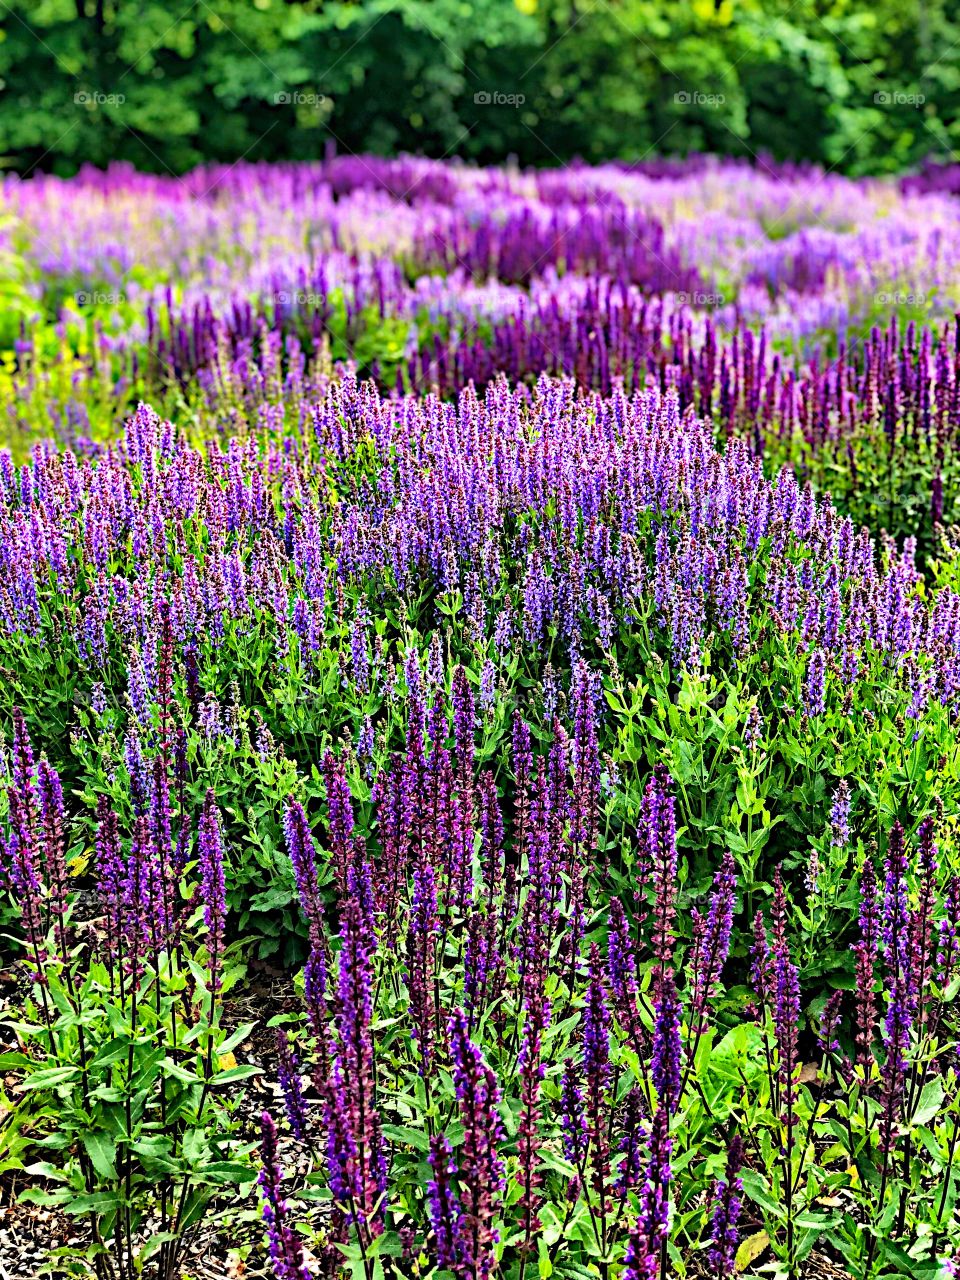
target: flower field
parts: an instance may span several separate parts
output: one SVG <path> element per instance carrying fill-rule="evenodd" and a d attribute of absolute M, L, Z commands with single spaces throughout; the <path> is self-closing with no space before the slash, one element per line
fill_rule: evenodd
<path fill-rule="evenodd" d="M 747 1276 L 947 1279 L 960 1252 L 960 934 L 960 206 L 943 172 L 898 183 L 707 159 L 539 172 L 345 156 L 310 165 L 231 165 L 163 179 L 121 168 L 0 183 L 0 392 L 8 447 L 0 455 L 0 830 L 5 1016 L 0 1028 L 0 1193 L 14 1222 L 38 1221 L 47 1274 L 107 1280 L 346 1276 L 353 1280 L 633 1280 Z"/>

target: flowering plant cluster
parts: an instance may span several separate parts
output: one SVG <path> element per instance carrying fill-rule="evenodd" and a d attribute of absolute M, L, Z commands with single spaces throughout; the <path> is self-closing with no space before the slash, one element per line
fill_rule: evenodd
<path fill-rule="evenodd" d="M 733 856 L 727 852 L 686 933 L 681 930 L 676 785 L 660 766 L 646 784 L 629 901 L 616 894 L 618 857 L 602 839 L 602 769 L 589 687 L 579 690 L 570 731 L 558 721 L 540 753 L 519 714 L 512 724 L 509 775 L 501 783 L 476 760 L 472 698 L 457 668 L 450 691 L 410 665 L 407 744 L 375 779 L 376 831 L 363 840 L 343 787 L 332 788 L 318 846 L 337 850 L 332 910 L 318 892 L 323 861 L 299 801 L 287 805 L 288 842 L 310 940 L 300 1024 L 280 1031 L 284 1114 L 294 1140 L 309 1150 L 311 1171 L 298 1185 L 284 1188 L 271 1115 L 263 1120 L 265 1214 L 277 1278 L 336 1272 L 346 1260 L 372 1278 L 384 1266 L 467 1276 L 616 1268 L 625 1278 L 688 1275 L 704 1264 L 717 1276 L 732 1277 L 769 1250 L 781 1275 L 799 1276 L 810 1251 L 828 1241 L 853 1275 L 939 1275 L 943 1251 L 956 1237 L 957 1019 L 960 955 L 954 918 L 960 879 L 938 889 L 937 816 L 921 821 L 913 841 L 898 823 L 887 832 L 881 871 L 867 852 L 857 873 L 860 914 L 852 989 L 816 998 L 805 1015 L 796 949 L 803 922 L 777 870 L 768 912 L 757 912 L 746 973 L 731 946 L 742 903 Z"/>
<path fill-rule="evenodd" d="M 83 1261 L 98 1280 L 132 1280 L 149 1266 L 158 1280 L 177 1280 L 185 1251 L 209 1201 L 226 1185 L 250 1183 L 253 1176 L 231 1119 L 233 1103 L 219 1091 L 256 1070 L 249 1066 L 228 1066 L 232 1050 L 251 1028 L 243 1025 L 229 1034 L 221 1025 L 222 998 L 238 976 L 233 946 L 227 944 L 223 835 L 213 792 L 208 792 L 196 828 L 183 803 L 186 761 L 170 731 L 169 705 L 165 701 L 155 766 L 137 782 L 130 799 L 134 817 L 126 833 L 106 795 L 97 804 L 94 862 L 95 908 L 86 916 L 71 883 L 68 860 L 70 824 L 59 774 L 44 758 L 37 764 L 21 712 L 15 712 L 7 788 L 8 826 L 5 837 L 4 886 L 17 906 L 33 994 L 13 1028 L 23 1049 L 0 1054 L 0 1066 L 23 1076 L 20 1088 L 37 1134 L 29 1145 L 42 1157 L 27 1167 L 32 1183 L 20 1197 L 87 1222 L 89 1245 L 62 1253 Z M 161 674 L 161 697 L 169 691 L 169 664 Z"/>
<path fill-rule="evenodd" d="M 857 181 L 812 170 L 701 160 L 656 172 L 612 166 L 523 173 L 413 160 L 346 156 L 284 169 L 242 163 L 168 179 L 124 169 L 0 183 L 0 210 L 16 263 L 5 342 L 14 357 L 0 372 L 0 399 L 22 432 L 89 444 L 111 439 L 117 418 L 145 398 L 172 414 L 184 405 L 214 433 L 300 421 L 310 412 L 325 361 L 344 358 L 387 391 L 458 393 L 471 380 L 479 389 L 502 373 L 530 385 L 545 372 L 602 392 L 676 387 L 681 407 L 711 418 L 719 439 L 736 433 L 759 456 L 809 473 L 861 522 L 919 537 L 926 556 L 936 522 L 957 520 L 958 353 L 953 318 L 960 301 L 960 220 L 954 199 L 922 184 Z"/>
<path fill-rule="evenodd" d="M 745 171 L 737 219 L 723 202 L 729 171 L 708 163 L 656 179 L 615 168 L 535 175 L 356 157 L 279 170 L 247 165 L 193 175 L 180 184 L 125 172 L 2 184 L 26 281 L 42 311 L 0 373 L 20 436 L 0 457 L 0 907 L 21 988 L 9 1021 L 0 1164 L 30 1197 L 72 1216 L 86 1234 L 69 1262 L 100 1280 L 179 1280 L 224 1214 L 241 1264 L 285 1280 L 321 1276 L 650 1278 L 841 1272 L 942 1280 L 957 1257 L 960 941 L 960 542 L 943 520 L 952 510 L 960 362 L 943 294 L 923 316 L 866 308 L 868 289 L 948 270 L 957 216 L 945 196 L 819 176 Z M 250 1021 L 233 1003 L 248 963 L 277 973 L 285 995 Z M 841 295 L 864 305 L 845 326 L 791 332 L 784 317 Z M 81 324 L 65 288 L 124 297 Z M 696 191 L 708 206 L 705 231 L 689 212 Z M 58 255 L 39 251 L 56 226 Z"/>

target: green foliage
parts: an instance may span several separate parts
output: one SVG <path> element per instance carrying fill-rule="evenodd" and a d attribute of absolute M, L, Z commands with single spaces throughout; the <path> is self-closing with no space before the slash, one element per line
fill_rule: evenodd
<path fill-rule="evenodd" d="M 252 1023 L 228 1031 L 220 1025 L 220 998 L 245 972 L 234 950 L 227 952 L 217 993 L 211 991 L 205 951 L 189 957 L 180 946 L 131 968 L 86 930 L 85 940 L 65 955 L 60 941 L 74 932 L 68 923 L 67 934 L 51 931 L 41 977 L 20 1021 L 8 1023 L 28 1052 L 0 1054 L 0 1069 L 18 1076 L 19 1102 L 6 1126 L 0 1160 L 6 1169 L 23 1169 L 31 1182 L 20 1194 L 21 1201 L 52 1207 L 88 1223 L 89 1244 L 60 1253 L 85 1265 L 84 1275 L 115 1276 L 107 1260 L 111 1256 L 123 1275 L 140 1274 L 149 1258 L 157 1276 L 178 1276 L 177 1256 L 214 1197 L 226 1187 L 250 1187 L 256 1173 L 248 1158 L 252 1147 L 239 1142 L 233 1117 L 238 1096 L 224 1087 L 256 1073 L 257 1067 L 237 1064 L 231 1051 L 250 1033 Z M 28 1152 L 42 1157 L 25 1165 Z"/>
<path fill-rule="evenodd" d="M 4 7 L 0 37 L 1 120 L 6 164 L 22 172 L 39 167 L 70 173 L 82 164 L 126 160 L 142 168 L 179 173 L 203 161 L 317 157 L 331 143 L 346 151 L 454 153 L 489 161 L 515 154 L 522 162 L 563 163 L 578 155 L 593 159 L 708 150 L 803 159 L 854 172 L 895 171 L 930 154 L 951 154 L 960 130 L 960 24 L 949 0 L 800 1 L 786 7 L 774 0 L 618 0 L 590 7 L 575 0 L 329 0 L 220 0 L 172 14 L 168 5 L 114 0 L 13 0 Z"/>

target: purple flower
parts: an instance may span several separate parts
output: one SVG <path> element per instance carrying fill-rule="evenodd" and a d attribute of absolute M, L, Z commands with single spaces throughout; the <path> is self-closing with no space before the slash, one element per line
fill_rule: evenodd
<path fill-rule="evenodd" d="M 289 1222 L 289 1210 L 282 1194 L 282 1170 L 279 1163 L 277 1144 L 277 1128 L 268 1112 L 264 1112 L 261 1119 L 261 1171 L 259 1177 L 263 1207 L 263 1216 L 267 1231 L 269 1252 L 275 1280 L 312 1280 L 304 1261 L 302 1246 L 299 1237 Z"/>
<path fill-rule="evenodd" d="M 336 1016 L 336 1036 L 327 1091 L 328 1169 L 335 1198 L 347 1207 L 347 1218 L 369 1239 L 382 1233 L 387 1170 L 380 1128 L 372 1020 L 373 972 L 372 960 L 376 943 L 365 926 L 360 904 L 352 897 L 345 905 L 341 924 L 338 987 L 339 1006 Z"/>
<path fill-rule="evenodd" d="M 850 830 L 849 823 L 851 803 L 850 789 L 846 779 L 842 779 L 837 786 L 830 812 L 831 837 L 833 845 L 839 848 L 845 848 L 850 841 Z"/>
<path fill-rule="evenodd" d="M 213 790 L 208 788 L 201 816 L 198 842 L 201 879 L 201 895 L 204 906 L 204 919 L 208 933 L 207 947 L 209 958 L 211 996 L 215 998 L 220 988 L 226 916 L 227 912 L 224 867 L 224 852 L 218 811 Z"/>
<path fill-rule="evenodd" d="M 414 886 L 407 935 L 407 963 L 404 977 L 408 992 L 412 1035 L 417 1045 L 424 1075 L 428 1074 L 432 1064 L 435 1033 L 435 984 L 436 940 L 439 934 L 440 924 L 437 914 L 436 882 L 434 869 L 429 863 L 425 863 L 414 871 Z"/>
<path fill-rule="evenodd" d="M 876 1021 L 875 973 L 877 957 L 880 921 L 875 869 L 872 860 L 867 856 L 861 873 L 859 922 L 861 934 L 860 941 L 853 945 L 855 960 L 856 1025 L 857 1063 L 868 1072 L 873 1062 L 872 1046 Z"/>
<path fill-rule="evenodd" d="M 676 911 L 677 863 L 675 803 L 670 791 L 671 779 L 666 770 L 658 764 L 645 790 L 642 806 L 642 815 L 648 851 L 648 864 L 651 870 L 655 893 L 653 939 L 653 952 L 659 963 L 658 975 L 662 975 L 672 963 Z"/>
<path fill-rule="evenodd" d="M 681 1057 L 682 1051 L 680 1030 L 681 1008 L 672 972 L 668 971 L 662 979 L 655 1008 L 651 1065 L 651 1078 L 661 1106 L 670 1114 L 679 1105 L 681 1085 Z"/>
<path fill-rule="evenodd" d="M 773 1009 L 774 1031 L 778 1054 L 778 1078 L 788 1113 L 788 1124 L 792 1123 L 792 1106 L 795 1094 L 794 1074 L 798 1060 L 797 1056 L 800 1014 L 799 970 L 792 962 L 786 946 L 776 948 L 774 957 L 773 978 Z"/>
<path fill-rule="evenodd" d="M 708 913 L 705 922 L 695 908 L 693 912 L 694 944 L 687 964 L 692 976 L 692 992 L 690 1000 L 690 1020 L 693 1031 L 700 1031 L 705 1025 L 709 1003 L 716 993 L 720 976 L 729 952 L 735 902 L 736 881 L 735 866 L 732 853 L 727 849 L 714 880 Z"/>
<path fill-rule="evenodd" d="M 564 1153 L 567 1160 L 579 1169 L 583 1167 L 586 1156 L 589 1137 L 583 1097 L 577 1065 L 572 1058 L 567 1058 L 562 1078 L 560 1109 L 561 1125 Z"/>
<path fill-rule="evenodd" d="M 669 1114 L 665 1108 L 659 1108 L 654 1117 L 651 1129 L 649 1162 L 647 1176 L 641 1190 L 639 1212 L 629 1237 L 623 1275 L 631 1280 L 654 1280 L 658 1276 L 661 1251 L 669 1236 L 670 1216 L 669 1187 L 673 1177 L 670 1160 Z"/>
<path fill-rule="evenodd" d="M 439 1267 L 463 1275 L 463 1260 L 469 1245 L 463 1220 L 463 1209 L 453 1183 L 457 1171 L 449 1142 L 442 1134 L 432 1137 L 430 1144 L 429 1163 L 433 1175 L 426 1186 L 431 1225 L 434 1233 L 436 1262 Z"/>
<path fill-rule="evenodd" d="M 287 1032 L 279 1026 L 276 1030 L 276 1041 L 278 1060 L 278 1078 L 283 1095 L 287 1117 L 294 1136 L 302 1142 L 306 1137 L 307 1125 L 307 1109 L 303 1094 L 300 1076 L 300 1066 Z"/>
<path fill-rule="evenodd" d="M 465 1014 L 458 1008 L 450 1017 L 448 1030 L 452 1073 L 464 1132 L 458 1163 L 464 1245 L 463 1267 L 468 1274 L 478 1279 L 490 1275 L 496 1264 L 494 1249 L 500 1238 L 495 1223 L 501 1207 L 505 1186 L 504 1165 L 497 1148 L 505 1133 L 499 1110 L 501 1096 L 494 1074 L 469 1036 Z"/>
<path fill-rule="evenodd" d="M 806 714 L 812 718 L 822 715 L 826 708 L 825 683 L 825 655 L 821 649 L 814 649 L 809 658 L 807 671 L 804 702 Z"/>
<path fill-rule="evenodd" d="M 629 1192 L 638 1186 L 642 1167 L 642 1147 L 647 1138 L 647 1131 L 643 1122 L 644 1112 L 644 1101 L 642 1091 L 634 1087 L 628 1094 L 624 1104 L 621 1139 L 617 1151 L 622 1157 L 617 1173 L 614 1189 L 624 1202 Z"/>
<path fill-rule="evenodd" d="M 292 864 L 301 907 L 308 924 L 312 949 L 322 950 L 324 945 L 324 906 L 320 891 L 319 878 L 311 831 L 307 817 L 302 805 L 291 797 L 288 801 L 284 815 L 284 828 L 288 852 Z"/>
<path fill-rule="evenodd" d="M 738 1223 L 742 1207 L 742 1182 L 739 1176 L 743 1163 L 743 1142 L 738 1135 L 732 1139 L 728 1151 L 725 1178 L 716 1182 L 713 1190 L 710 1232 L 711 1246 L 706 1255 L 711 1271 L 721 1280 L 727 1280 L 735 1275 L 735 1259 L 739 1241 Z"/>

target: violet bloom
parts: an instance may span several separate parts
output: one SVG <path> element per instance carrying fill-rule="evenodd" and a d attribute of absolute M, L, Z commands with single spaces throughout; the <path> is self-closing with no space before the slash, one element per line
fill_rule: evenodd
<path fill-rule="evenodd" d="M 562 1078 L 560 1108 L 561 1126 L 564 1154 L 567 1160 L 579 1169 L 583 1168 L 588 1146 L 588 1130 L 583 1096 L 577 1064 L 572 1058 L 567 1058 Z"/>
<path fill-rule="evenodd" d="M 307 1129 L 307 1107 L 304 1098 L 300 1075 L 300 1065 L 287 1032 L 279 1026 L 276 1030 L 276 1042 L 278 1061 L 278 1080 L 284 1097 L 285 1109 L 292 1133 L 300 1141 L 305 1140 Z"/>
<path fill-rule="evenodd" d="M 960 926 L 960 875 L 953 875 L 949 881 L 943 903 L 943 912 L 938 931 L 937 976 L 940 988 L 945 988 L 953 978 L 960 950 L 958 939 L 958 926 Z"/>
<path fill-rule="evenodd" d="M 198 839 L 201 880 L 201 895 L 204 907 L 204 919 L 208 933 L 207 947 L 209 958 L 211 996 L 214 1000 L 219 991 L 222 975 L 222 958 L 227 910 L 224 868 L 224 851 L 218 811 L 213 790 L 208 788 L 201 816 Z"/>
<path fill-rule="evenodd" d="M 894 1149 L 899 1133 L 899 1122 L 903 1109 L 908 1067 L 908 1055 L 912 1025 L 910 1013 L 910 999 L 906 981 L 902 976 L 894 985 L 889 996 L 884 1028 L 885 1032 L 885 1057 L 881 1069 L 881 1115 L 879 1131 L 880 1150 L 887 1155 Z"/>
<path fill-rule="evenodd" d="M 873 1061 L 872 1047 L 876 1022 L 875 976 L 880 924 L 875 868 L 869 856 L 865 860 L 860 881 L 860 913 L 859 918 L 861 938 L 852 948 L 855 958 L 856 1028 L 855 1038 L 857 1047 L 856 1062 L 868 1073 Z"/>
<path fill-rule="evenodd" d="M 111 972 L 116 956 L 122 955 L 123 941 L 123 922 L 122 909 L 124 866 L 121 854 L 117 819 L 107 796 L 101 795 L 97 800 L 96 865 L 99 895 L 104 904 L 104 928 L 103 947 Z"/>
<path fill-rule="evenodd" d="M 708 914 L 705 920 L 694 910 L 694 945 L 689 960 L 689 966 L 692 976 L 692 993 L 690 999 L 690 1015 L 691 1027 L 695 1033 L 701 1033 L 706 1026 L 708 1005 L 718 989 L 719 980 L 729 952 L 735 903 L 736 877 L 734 860 L 731 851 L 727 849 L 714 879 Z"/>
<path fill-rule="evenodd" d="M 520 1156 L 520 1174 L 523 1190 L 517 1206 L 524 1231 L 524 1240 L 521 1248 L 530 1248 L 533 1233 L 541 1226 L 538 1213 L 541 1198 L 538 1191 L 542 1181 L 537 1156 L 540 1146 L 539 1124 L 540 1118 L 540 1091 L 545 1072 L 542 1056 L 543 1035 L 549 1020 L 549 1004 L 539 991 L 535 999 L 528 999 L 525 1006 L 526 1022 L 517 1062 L 520 1085 L 520 1099 L 521 1107 L 517 1133 Z"/>
<path fill-rule="evenodd" d="M 462 1207 L 453 1183 L 457 1171 L 450 1144 L 444 1135 L 436 1135 L 431 1140 L 428 1160 L 433 1175 L 427 1185 L 427 1198 L 432 1229 L 434 1234 L 436 1263 L 441 1268 L 462 1274 L 463 1259 L 469 1245 L 465 1232 Z"/>
<path fill-rule="evenodd" d="M 778 1053 L 778 1075 L 781 1091 L 781 1097 L 786 1106 L 788 1115 L 788 1125 L 793 1123 L 792 1107 L 795 1097 L 795 1083 L 794 1078 L 797 1061 L 800 1013 L 799 969 L 792 963 L 788 949 L 784 946 L 776 949 L 774 957 L 773 1010 L 774 1032 Z"/>
<path fill-rule="evenodd" d="M 907 974 L 909 953 L 907 886 L 907 863 L 904 832 L 900 823 L 896 822 L 890 832 L 885 870 L 881 934 L 890 981 L 894 985 Z"/>
<path fill-rule="evenodd" d="M 681 1086 L 681 1007 L 672 972 L 668 971 L 662 979 L 655 1008 L 651 1070 L 651 1078 L 661 1106 L 670 1114 L 679 1105 Z"/>
<path fill-rule="evenodd" d="M 320 890 L 319 877 L 310 826 L 302 805 L 290 796 L 287 802 L 283 822 L 288 852 L 293 868 L 301 908 L 308 924 L 312 949 L 322 949 L 324 945 L 324 906 Z"/>
<path fill-rule="evenodd" d="M 622 1156 L 613 1188 L 623 1202 L 631 1190 L 638 1186 L 642 1167 L 642 1149 L 648 1135 L 644 1120 L 644 1098 L 641 1089 L 632 1088 L 625 1099 L 621 1138 L 617 1152 Z"/>
<path fill-rule="evenodd" d="M 65 813 L 62 789 L 58 772 L 45 760 L 41 760 L 38 771 L 38 786 L 44 874 L 48 895 L 49 907 L 61 959 L 66 962 L 69 950 L 66 919 L 68 904 L 68 876 L 65 858 Z"/>
<path fill-rule="evenodd" d="M 417 1045 L 424 1075 L 428 1074 L 432 1065 L 435 1034 L 435 1002 L 434 993 L 436 954 L 436 942 L 440 929 L 437 907 L 436 883 L 434 868 L 427 862 L 415 869 L 413 893 L 407 936 L 407 963 L 404 977 L 408 992 L 412 1035 Z"/>
<path fill-rule="evenodd" d="M 711 1271 L 721 1280 L 728 1280 L 735 1275 L 735 1261 L 739 1240 L 738 1223 L 742 1208 L 742 1182 L 739 1176 L 743 1163 L 743 1143 L 738 1134 L 732 1140 L 729 1147 L 724 1179 L 716 1181 L 711 1199 L 712 1207 L 710 1231 L 711 1246 L 706 1255 Z"/>
<path fill-rule="evenodd" d="M 812 718 L 822 715 L 826 708 L 825 677 L 826 673 L 825 656 L 821 649 L 816 649 L 811 653 L 808 663 L 805 690 L 805 698 L 804 702 L 806 714 Z"/>
<path fill-rule="evenodd" d="M 639 1053 L 644 1035 L 644 1031 L 637 1012 L 638 987 L 636 974 L 637 964 L 625 911 L 619 899 L 614 898 L 610 900 L 607 957 L 607 975 L 614 1009 L 633 1049 Z"/>
<path fill-rule="evenodd" d="M 662 1107 L 655 1115 L 651 1127 L 649 1164 L 646 1178 L 641 1191 L 638 1216 L 631 1232 L 625 1259 L 624 1280 L 654 1280 L 659 1273 L 660 1256 L 669 1236 L 670 1222 L 669 1186 L 672 1180 L 672 1171 L 670 1162 L 671 1142 L 669 1135 L 669 1115 Z"/>
<path fill-rule="evenodd" d="M 647 864 L 650 868 L 655 892 L 654 919 L 652 942 L 654 955 L 658 961 L 657 981 L 672 961 L 676 913 L 677 875 L 678 871 L 677 860 L 675 802 L 670 790 L 672 779 L 664 767 L 658 764 L 645 790 L 642 806 L 642 815 L 648 850 Z"/>
<path fill-rule="evenodd" d="M 351 856 L 354 822 L 351 793 L 347 779 L 344 761 L 328 750 L 324 756 L 322 765 L 328 808 L 328 825 L 330 840 L 330 859 L 341 895 L 345 892 L 347 881 L 347 871 Z"/>
<path fill-rule="evenodd" d="M 289 1222 L 289 1208 L 282 1194 L 282 1170 L 278 1158 L 276 1126 L 268 1112 L 264 1112 L 261 1119 L 262 1144 L 261 1159 L 262 1164 L 259 1180 L 263 1205 L 263 1216 L 267 1231 L 269 1252 L 275 1280 L 312 1280 L 305 1264 L 300 1238 Z"/>
<path fill-rule="evenodd" d="M 465 1014 L 458 1008 L 451 1016 L 448 1029 L 452 1072 L 464 1133 L 463 1142 L 459 1150 L 459 1178 L 464 1228 L 465 1250 L 463 1265 L 476 1280 L 489 1276 L 496 1266 L 495 1249 L 499 1236 L 495 1223 L 501 1209 L 505 1187 L 504 1165 L 497 1148 L 505 1133 L 499 1110 L 501 1095 L 493 1072 L 468 1034 Z"/>
<path fill-rule="evenodd" d="M 817 1039 L 822 1053 L 826 1055 L 839 1053 L 841 1047 L 836 1035 L 841 1022 L 841 1010 L 843 995 L 842 991 L 838 990 L 832 993 L 825 1004 L 820 1016 Z"/>
<path fill-rule="evenodd" d="M 842 779 L 837 786 L 830 812 L 831 839 L 834 846 L 840 848 L 844 848 L 848 845 L 850 838 L 850 828 L 849 824 L 851 805 L 850 789 L 846 779 Z"/>
<path fill-rule="evenodd" d="M 336 1198 L 348 1205 L 348 1219 L 371 1238 L 383 1231 L 383 1198 L 388 1177 L 380 1126 L 372 1022 L 373 972 L 372 958 L 376 943 L 365 926 L 359 902 L 349 898 L 344 908 L 340 939 L 338 992 L 339 1008 L 336 1017 L 337 1040 L 328 1092 L 329 1171 L 332 1187 L 345 1181 L 345 1189 Z"/>

